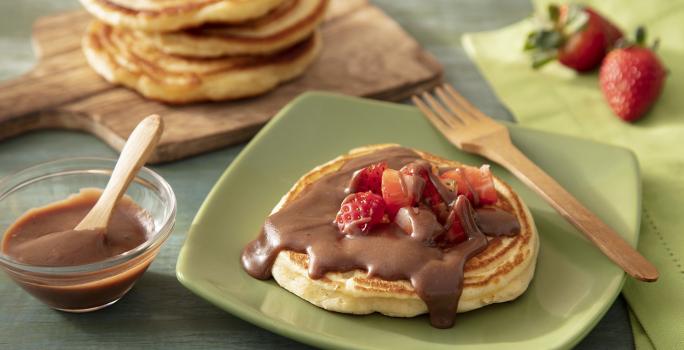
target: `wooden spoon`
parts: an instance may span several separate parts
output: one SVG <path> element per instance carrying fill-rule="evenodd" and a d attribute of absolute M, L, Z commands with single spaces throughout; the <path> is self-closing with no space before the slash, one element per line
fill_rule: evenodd
<path fill-rule="evenodd" d="M 159 115 L 150 115 L 141 121 L 131 133 L 121 152 L 110 179 L 100 197 L 93 207 L 75 228 L 77 230 L 105 230 L 107 226 L 113 210 L 116 204 L 128 187 L 130 183 L 151 154 L 158 142 L 163 131 L 163 121 Z"/>

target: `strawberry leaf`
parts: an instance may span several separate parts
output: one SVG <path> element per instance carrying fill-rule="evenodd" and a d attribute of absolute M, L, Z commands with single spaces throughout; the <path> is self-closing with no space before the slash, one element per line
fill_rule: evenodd
<path fill-rule="evenodd" d="M 646 41 L 646 31 L 644 27 L 643 26 L 639 26 L 636 30 L 635 35 L 635 43 L 640 46 L 644 46 L 644 45 Z"/>
<path fill-rule="evenodd" d="M 562 46 L 564 39 L 560 33 L 556 31 L 552 30 L 539 30 L 529 34 L 525 43 L 524 50 L 545 50 L 556 49 Z"/>
<path fill-rule="evenodd" d="M 560 15 L 560 11 L 558 6 L 554 4 L 550 4 L 548 7 L 548 11 L 549 19 L 554 23 L 556 23 L 558 20 Z"/>

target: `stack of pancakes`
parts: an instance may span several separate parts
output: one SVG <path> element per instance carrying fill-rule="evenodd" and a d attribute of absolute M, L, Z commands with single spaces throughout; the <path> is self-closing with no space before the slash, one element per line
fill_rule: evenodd
<path fill-rule="evenodd" d="M 145 97 L 170 103 L 185 103 L 208 100 L 226 100 L 260 95 L 274 88 L 279 84 L 301 75 L 317 56 L 321 47 L 321 38 L 317 29 L 324 17 L 329 0 L 80 0 L 86 9 L 97 18 L 88 26 L 83 41 L 83 50 L 92 68 L 110 82 L 122 84 L 139 92 Z"/>

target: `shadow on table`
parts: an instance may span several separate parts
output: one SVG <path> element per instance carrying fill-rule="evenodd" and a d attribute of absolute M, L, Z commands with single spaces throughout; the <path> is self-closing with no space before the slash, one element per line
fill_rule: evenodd
<path fill-rule="evenodd" d="M 60 313 L 63 319 L 88 335 L 90 340 L 99 344 L 115 343 L 119 346 L 129 343 L 138 346 L 148 342 L 152 347 L 167 344 L 174 344 L 182 348 L 207 347 L 254 348 L 272 347 L 282 349 L 302 349 L 306 346 L 254 326 L 217 308 L 193 294 L 179 283 L 174 276 L 148 271 L 138 282 L 134 288 L 117 303 L 105 309 L 85 314 Z"/>

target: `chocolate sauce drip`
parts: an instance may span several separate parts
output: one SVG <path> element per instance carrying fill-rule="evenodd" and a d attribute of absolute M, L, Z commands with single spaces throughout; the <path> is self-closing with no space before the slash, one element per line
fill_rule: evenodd
<path fill-rule="evenodd" d="M 403 174 L 401 174 L 403 182 L 406 187 L 406 192 L 413 196 L 413 198 L 420 198 L 426 185 L 426 181 L 420 177 Z"/>
<path fill-rule="evenodd" d="M 513 236 L 519 233 L 521 228 L 517 219 L 513 214 L 497 208 L 478 208 L 475 212 L 475 216 L 478 227 L 489 236 Z"/>
<path fill-rule="evenodd" d="M 462 243 L 445 250 L 433 245 L 425 238 L 435 235 L 439 225 L 432 214 L 418 208 L 411 208 L 411 232 L 406 232 L 395 222 L 375 227 L 371 235 L 342 235 L 333 221 L 345 195 L 345 188 L 355 170 L 385 160 L 390 168 L 396 169 L 413 162 L 424 162 L 419 155 L 409 149 L 392 147 L 350 160 L 337 172 L 324 176 L 309 187 L 297 198 L 267 218 L 259 237 L 244 248 L 241 258 L 243 267 L 252 276 L 259 279 L 271 278 L 271 269 L 275 259 L 280 251 L 287 250 L 309 254 L 308 275 L 315 280 L 321 278 L 328 272 L 344 272 L 358 269 L 366 271 L 370 277 L 376 277 L 388 280 L 409 280 L 420 298 L 427 304 L 432 325 L 439 328 L 447 328 L 453 325 L 457 307 L 463 286 L 463 269 L 467 260 L 486 248 L 487 240 L 476 224 L 472 207 L 463 195 L 454 201 L 468 238 Z M 450 203 L 455 195 L 447 190 L 449 194 L 445 199 Z M 485 215 L 480 220 L 489 221 L 489 216 Z"/>
<path fill-rule="evenodd" d="M 440 224 L 435 216 L 430 209 L 423 207 L 405 207 L 400 209 L 395 218 L 395 222 L 405 233 L 410 235 L 415 239 L 425 242 L 433 241 L 435 237 L 444 232 L 444 227 Z"/>
<path fill-rule="evenodd" d="M 437 190 L 441 197 L 444 202 L 451 206 L 457 198 L 457 193 L 450 191 L 443 183 L 438 177 L 431 172 L 429 173 L 430 180 Z"/>

